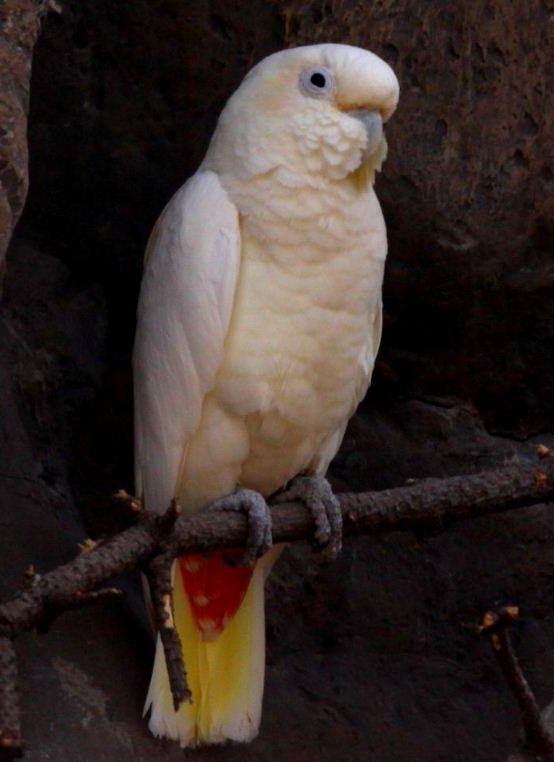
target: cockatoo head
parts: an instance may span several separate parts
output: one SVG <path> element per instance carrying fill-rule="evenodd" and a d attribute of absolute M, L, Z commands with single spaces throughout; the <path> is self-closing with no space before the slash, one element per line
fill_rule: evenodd
<path fill-rule="evenodd" d="M 395 110 L 399 93 L 398 81 L 392 69 L 376 55 L 361 48 L 338 44 L 321 44 L 290 49 L 273 54 L 260 62 L 249 72 L 222 112 L 207 159 L 219 157 L 243 176 L 272 170 L 278 167 L 301 174 L 317 175 L 338 181 L 365 168 L 371 176 L 386 155 L 383 125 Z"/>

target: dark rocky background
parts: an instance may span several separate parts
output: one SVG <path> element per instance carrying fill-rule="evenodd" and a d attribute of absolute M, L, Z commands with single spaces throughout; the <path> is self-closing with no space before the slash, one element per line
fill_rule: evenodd
<path fill-rule="evenodd" d="M 183 2 L 179 0 L 69 0 L 45 18 L 34 53 L 29 117 L 30 193 L 8 256 L 0 330 L 0 459 L 2 594 L 14 591 L 28 562 L 41 571 L 71 557 L 83 536 L 107 531 L 114 522 L 106 509 L 106 496 L 118 486 L 132 487 L 131 379 L 129 361 L 142 253 L 148 232 L 167 198 L 199 164 L 221 107 L 251 64 L 278 48 L 315 41 L 348 42 L 370 48 L 394 65 L 402 86 L 401 104 L 388 130 L 390 156 L 376 186 L 389 224 L 390 251 L 385 288 L 385 333 L 373 387 L 350 428 L 333 470 L 338 484 L 349 489 L 381 488 L 424 476 L 467 473 L 533 455 L 533 441 L 553 442 L 554 264 L 554 5 L 550 0 L 431 3 L 414 0 L 304 0 Z M 514 706 L 485 643 L 472 632 L 478 613 L 496 601 L 520 603 L 524 614 L 517 645 L 541 706 L 554 699 L 554 529 L 548 505 L 478 520 L 432 536 L 408 533 L 349 541 L 338 564 L 319 568 L 299 546 L 290 549 L 273 575 L 268 598 L 268 675 L 264 718 L 259 738 L 251 746 L 187 753 L 150 738 L 139 716 L 152 656 L 134 580 L 125 581 L 129 602 L 66 615 L 47 635 L 22 638 L 24 730 L 30 762 L 116 762 L 183 759 L 260 761 L 371 760 L 378 762 L 501 762 L 515 748 L 519 730 Z M 5 22 L 0 55 L 3 63 L 0 145 L 0 227 L 8 233 L 21 208 L 26 189 L 24 115 L 33 24 L 16 40 Z M 14 12 L 21 23 L 32 2 L 3 0 L 0 22 Z"/>

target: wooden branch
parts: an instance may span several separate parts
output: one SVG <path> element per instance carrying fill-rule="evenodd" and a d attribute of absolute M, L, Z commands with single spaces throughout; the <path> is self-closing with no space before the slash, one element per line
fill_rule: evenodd
<path fill-rule="evenodd" d="M 19 705 L 17 685 L 17 660 L 12 640 L 6 637 L 0 637 L 0 759 L 14 759 L 22 756 L 22 749 L 19 724 Z"/>
<path fill-rule="evenodd" d="M 530 751 L 537 755 L 545 762 L 554 762 L 554 740 L 547 730 L 542 718 L 534 695 L 524 675 L 511 641 L 510 628 L 519 617 L 519 608 L 515 606 L 506 606 L 499 609 L 488 611 L 481 618 L 480 631 L 487 636 L 503 675 L 517 703 L 525 734 L 526 745 Z"/>
<path fill-rule="evenodd" d="M 246 519 L 238 513 L 200 513 L 190 517 L 169 512 L 164 516 L 156 516 L 140 510 L 137 500 L 129 498 L 137 524 L 79 555 L 72 561 L 41 576 L 35 575 L 30 587 L 0 607 L 0 738 L 8 739 L 4 748 L 0 745 L 0 759 L 12 759 L 21 753 L 19 719 L 16 698 L 15 659 L 10 641 L 23 632 L 40 626 L 62 612 L 96 599 L 87 595 L 114 577 L 135 568 L 159 569 L 159 605 L 158 625 L 164 630 L 171 610 L 167 595 L 167 561 L 184 554 L 224 547 L 236 547 L 244 544 L 247 532 Z M 554 459 L 547 458 L 537 464 L 513 464 L 500 469 L 469 476 L 422 480 L 409 486 L 368 493 L 339 495 L 346 535 L 367 534 L 409 529 L 441 531 L 454 521 L 505 511 L 554 500 Z M 312 518 L 301 504 L 291 503 L 272 506 L 273 538 L 276 543 L 310 539 L 313 532 Z M 174 698 L 177 703 L 188 696 L 178 641 L 170 635 L 165 648 L 174 665 Z"/>
<path fill-rule="evenodd" d="M 192 696 L 187 684 L 186 671 L 180 638 L 174 623 L 172 569 L 174 557 L 168 548 L 164 545 L 159 553 L 148 564 L 147 576 L 149 581 L 152 598 L 154 621 L 163 647 L 175 712 L 183 701 L 190 701 Z M 177 520 L 180 513 L 179 503 L 173 499 L 165 518 L 168 530 L 172 528 Z"/>

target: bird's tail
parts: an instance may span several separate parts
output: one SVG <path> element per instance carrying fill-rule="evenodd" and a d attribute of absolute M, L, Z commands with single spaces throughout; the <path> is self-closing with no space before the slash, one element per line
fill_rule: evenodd
<path fill-rule="evenodd" d="M 192 695 L 191 703 L 185 703 L 175 712 L 168 679 L 163 649 L 158 636 L 154 666 L 144 712 L 150 711 L 149 727 L 154 735 L 179 741 L 182 747 L 223 742 L 229 740 L 248 742 L 256 736 L 260 722 L 264 680 L 265 656 L 264 581 L 280 550 L 276 546 L 263 556 L 253 569 L 229 566 L 225 561 L 224 552 L 216 551 L 207 555 L 191 555 L 180 558 L 174 563 L 174 621 L 182 643 L 188 682 Z"/>

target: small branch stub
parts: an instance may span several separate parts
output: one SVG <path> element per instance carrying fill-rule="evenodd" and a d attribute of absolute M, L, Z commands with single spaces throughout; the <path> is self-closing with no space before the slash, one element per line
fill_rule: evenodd
<path fill-rule="evenodd" d="M 142 501 L 138 498 L 130 494 L 125 489 L 120 489 L 111 496 L 113 503 L 115 503 L 121 513 L 134 519 L 138 519 L 139 515 L 143 511 Z"/>
<path fill-rule="evenodd" d="M 21 739 L 17 684 L 17 662 L 13 642 L 8 637 L 0 637 L 0 761 L 3 762 L 21 757 L 23 753 Z"/>
<path fill-rule="evenodd" d="M 544 762 L 554 762 L 554 740 L 547 731 L 543 721 L 534 695 L 524 675 L 511 641 L 510 628 L 519 618 L 519 607 L 511 605 L 488 611 L 482 615 L 479 627 L 479 631 L 487 636 L 505 679 L 517 703 L 525 735 L 526 746 L 533 752 L 539 755 Z"/>

